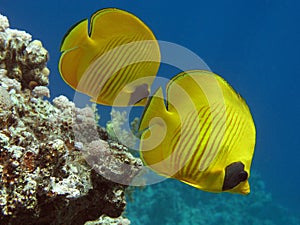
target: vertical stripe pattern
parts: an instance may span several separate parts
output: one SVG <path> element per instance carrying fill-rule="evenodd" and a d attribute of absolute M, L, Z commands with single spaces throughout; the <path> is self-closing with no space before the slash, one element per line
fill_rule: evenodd
<path fill-rule="evenodd" d="M 168 86 L 167 101 L 168 105 L 165 109 L 161 107 L 162 103 L 157 101 L 157 109 L 155 103 L 150 102 L 143 116 L 141 123 L 145 126 L 152 117 L 162 117 L 166 124 L 166 134 L 163 141 L 160 145 L 155 147 L 149 152 L 142 153 L 143 159 L 147 165 L 159 173 L 166 176 L 175 178 L 201 189 L 216 191 L 222 191 L 225 167 L 234 162 L 242 162 L 246 169 L 249 170 L 250 165 L 253 154 L 255 141 L 255 129 L 251 114 L 248 107 L 245 102 L 231 87 L 227 82 L 215 74 L 205 71 L 192 71 L 180 74 L 171 80 L 171 85 Z M 240 193 L 247 193 L 247 186 Z M 154 95 L 150 101 L 154 100 L 158 101 Z M 143 138 L 140 145 L 143 150 Z M 161 158 L 152 159 L 154 155 Z"/>
<path fill-rule="evenodd" d="M 100 104 L 109 105 L 126 106 L 134 103 L 131 103 L 132 96 L 139 87 L 147 88 L 147 91 L 141 91 L 141 93 L 146 93 L 150 87 L 158 70 L 160 61 L 160 54 L 158 42 L 152 32 L 142 21 L 132 14 L 118 9 L 108 8 L 96 12 L 92 17 L 90 27 L 90 34 L 87 33 L 87 20 L 77 24 L 65 35 L 61 49 L 63 53 L 60 59 L 60 71 L 63 78 L 72 87 L 78 91 L 89 95 L 93 100 Z M 134 96 L 134 99 L 138 101 L 138 96 Z M 115 101 L 118 96 L 119 102 Z"/>

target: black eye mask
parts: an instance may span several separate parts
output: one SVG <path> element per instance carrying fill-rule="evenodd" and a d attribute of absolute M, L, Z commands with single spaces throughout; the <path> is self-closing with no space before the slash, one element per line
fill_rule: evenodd
<path fill-rule="evenodd" d="M 225 172 L 225 176 L 222 189 L 224 191 L 229 190 L 235 187 L 241 182 L 246 181 L 248 177 L 248 173 L 244 170 L 244 164 L 240 162 L 234 162 L 226 167 Z"/>

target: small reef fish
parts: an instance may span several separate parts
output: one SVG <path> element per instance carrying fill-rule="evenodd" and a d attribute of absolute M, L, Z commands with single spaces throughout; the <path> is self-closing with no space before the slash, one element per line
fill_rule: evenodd
<path fill-rule="evenodd" d="M 255 126 L 249 109 L 246 103 L 223 78 L 209 71 L 199 70 L 193 70 L 180 73 L 170 80 L 166 89 L 166 102 L 164 98 L 162 88 L 158 89 L 148 101 L 141 119 L 139 128 L 142 133 L 140 145 L 140 154 L 146 165 L 159 174 L 170 178 L 174 178 L 204 191 L 217 192 L 225 192 L 248 194 L 250 190 L 248 179 L 250 175 L 250 167 L 254 151 L 256 135 Z"/>
<path fill-rule="evenodd" d="M 77 91 L 86 94 L 91 97 L 91 101 L 105 105 L 125 106 L 130 105 L 144 105 L 149 94 L 151 85 L 158 70 L 160 62 L 160 52 L 158 43 L 153 33 L 140 19 L 126 11 L 114 8 L 108 8 L 97 11 L 92 17 L 90 23 L 90 28 L 88 31 L 88 19 L 83 20 L 74 25 L 65 36 L 62 42 L 61 47 L 62 54 L 59 63 L 59 70 L 64 81 Z"/>

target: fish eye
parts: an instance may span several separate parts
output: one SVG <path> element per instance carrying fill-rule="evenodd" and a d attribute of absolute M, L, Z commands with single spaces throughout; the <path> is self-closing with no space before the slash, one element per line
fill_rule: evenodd
<path fill-rule="evenodd" d="M 234 162 L 226 167 L 225 170 L 225 176 L 222 189 L 224 191 L 229 190 L 235 187 L 242 182 L 247 180 L 248 176 L 248 174 L 244 169 L 244 164 L 240 162 Z"/>

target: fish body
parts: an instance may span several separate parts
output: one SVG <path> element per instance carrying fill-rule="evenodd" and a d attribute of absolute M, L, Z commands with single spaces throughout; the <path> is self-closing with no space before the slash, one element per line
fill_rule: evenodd
<path fill-rule="evenodd" d="M 92 101 L 100 104 L 107 105 L 125 106 L 137 104 L 143 105 L 150 91 L 150 87 L 157 72 L 159 67 L 160 57 L 159 45 L 153 33 L 139 18 L 128 12 L 118 9 L 110 8 L 100 10 L 93 15 L 90 22 L 90 28 L 88 31 L 88 19 L 83 20 L 74 25 L 67 33 L 62 42 L 61 49 L 62 53 L 59 63 L 59 70 L 64 81 L 77 91 L 89 95 Z"/>
<path fill-rule="evenodd" d="M 221 77 L 209 71 L 199 70 L 182 72 L 170 80 L 166 90 L 166 103 L 164 99 L 163 92 L 160 87 L 148 101 L 141 120 L 139 129 L 143 132 L 141 137 L 140 150 L 141 157 L 146 165 L 156 172 L 164 176 L 177 179 L 202 190 L 213 192 L 220 192 L 225 191 L 235 193 L 248 194 L 250 190 L 248 179 L 250 175 L 250 168 L 255 146 L 255 126 L 249 109 L 243 98 Z"/>

